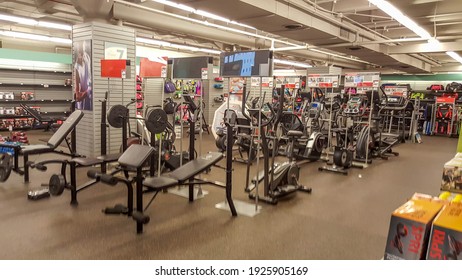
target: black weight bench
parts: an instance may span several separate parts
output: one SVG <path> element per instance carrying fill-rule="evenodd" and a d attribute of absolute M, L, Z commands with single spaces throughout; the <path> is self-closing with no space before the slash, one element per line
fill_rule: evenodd
<path fill-rule="evenodd" d="M 148 177 L 144 179 L 142 175 L 142 167 L 147 160 L 155 153 L 152 147 L 134 144 L 127 149 L 118 160 L 119 164 L 125 168 L 137 169 L 137 175 L 134 179 L 136 182 L 136 211 L 133 211 L 132 215 L 137 224 L 137 233 L 143 233 L 143 225 L 148 223 L 150 218 L 144 213 L 156 197 L 159 192 L 175 186 L 189 186 L 189 200 L 193 202 L 194 189 L 194 185 L 209 184 L 221 187 L 226 189 L 226 198 L 231 210 L 232 216 L 238 216 L 232 198 L 232 186 L 224 184 L 219 182 L 203 180 L 195 177 L 218 163 L 224 156 L 220 153 L 208 153 L 196 159 L 190 161 L 182 166 L 171 172 L 158 177 Z M 109 184 L 114 183 L 116 179 L 118 182 L 123 181 L 127 184 L 127 181 L 119 178 L 112 177 L 102 174 L 93 174 L 96 172 L 88 172 L 89 178 L 100 179 L 104 183 Z M 155 192 L 145 209 L 143 203 L 143 194 Z"/>
<path fill-rule="evenodd" d="M 71 145 L 68 142 L 69 153 L 64 152 L 56 150 L 60 145 L 72 132 L 83 117 L 84 113 L 80 110 L 76 110 L 67 118 L 59 128 L 52 136 L 48 141 L 47 144 L 40 144 L 21 146 L 17 146 L 5 144 L 0 144 L 0 147 L 10 148 L 14 149 L 14 165 L 12 170 L 16 172 L 21 175 L 24 175 L 24 181 L 25 183 L 29 182 L 29 155 L 32 155 L 48 153 L 55 153 L 67 155 L 73 157 L 77 157 L 76 151 L 72 149 Z M 19 166 L 19 156 L 23 155 L 24 170 L 21 170 Z"/>
<path fill-rule="evenodd" d="M 46 123 L 46 126 L 45 131 L 51 130 L 51 131 L 55 132 L 61 125 L 62 124 L 57 124 L 58 121 L 64 121 L 66 120 L 66 116 L 52 118 L 52 117 L 45 116 L 41 115 L 38 111 L 25 104 L 20 104 L 21 107 L 32 117 L 42 124 L 42 125 Z"/>

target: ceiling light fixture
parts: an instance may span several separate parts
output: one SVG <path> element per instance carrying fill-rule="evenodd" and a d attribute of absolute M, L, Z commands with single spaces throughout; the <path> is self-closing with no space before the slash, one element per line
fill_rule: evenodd
<path fill-rule="evenodd" d="M 304 68 L 311 68 L 312 66 L 312 65 L 304 63 L 291 61 L 284 60 L 278 59 L 273 59 L 274 63 L 279 64 L 292 66 Z"/>
<path fill-rule="evenodd" d="M 437 39 L 433 38 L 430 34 L 411 19 L 405 15 L 398 9 L 394 6 L 388 2 L 384 0 L 367 0 L 371 3 L 375 5 L 390 16 L 422 38 L 428 40 L 429 45 L 432 47 L 438 46 L 440 43 Z M 462 64 L 462 58 L 456 53 L 452 51 L 449 51 L 445 53 L 454 59 Z"/>
<path fill-rule="evenodd" d="M 0 14 L 0 20 L 14 22 L 20 24 L 22 24 L 32 26 L 37 26 L 56 29 L 65 30 L 69 31 L 72 30 L 72 26 L 70 25 L 56 23 L 38 20 L 22 17 Z"/>
<path fill-rule="evenodd" d="M 0 29 L 0 36 L 4 36 L 16 38 L 32 40 L 41 41 L 46 41 L 64 44 L 68 44 L 68 45 L 72 44 L 72 40 L 63 38 L 47 36 L 45 35 L 41 35 L 26 33 L 11 31 L 1 31 Z"/>
<path fill-rule="evenodd" d="M 136 37 L 136 42 L 145 44 L 158 46 L 167 47 L 195 52 L 201 52 L 213 54 L 219 54 L 222 52 L 219 50 L 209 49 L 205 48 L 201 48 L 192 46 L 177 44 L 167 42 L 159 40 L 144 38 L 140 37 Z"/>
<path fill-rule="evenodd" d="M 400 10 L 390 3 L 384 0 L 369 0 L 369 2 L 375 5 L 381 10 L 409 29 L 422 38 L 428 40 L 432 38 L 432 37 L 428 32 L 407 16 L 400 11 Z"/>
<path fill-rule="evenodd" d="M 212 13 L 197 9 L 197 10 L 191 7 L 181 4 L 166 0 L 152 0 L 152 1 L 172 7 L 176 8 L 192 13 L 205 17 L 216 20 L 228 23 L 228 24 L 232 24 L 255 30 L 256 28 L 253 27 L 248 25 L 242 24 L 240 23 L 223 17 Z"/>
<path fill-rule="evenodd" d="M 455 60 L 462 64 L 462 57 L 458 54 L 452 51 L 448 51 L 447 53 L 446 51 L 446 54 L 453 58 Z"/>

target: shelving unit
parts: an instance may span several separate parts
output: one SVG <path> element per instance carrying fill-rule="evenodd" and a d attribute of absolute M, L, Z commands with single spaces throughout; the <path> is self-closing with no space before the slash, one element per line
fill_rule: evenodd
<path fill-rule="evenodd" d="M 40 112 L 40 114 L 51 116 L 67 116 L 71 111 L 72 94 L 71 77 L 71 73 L 63 71 L 45 71 L 0 69 L 0 94 L 3 98 L 0 99 L 0 130 L 8 130 L 10 126 L 14 129 L 28 129 L 43 128 L 43 126 L 25 112 L 20 105 L 23 104 L 29 105 Z"/>

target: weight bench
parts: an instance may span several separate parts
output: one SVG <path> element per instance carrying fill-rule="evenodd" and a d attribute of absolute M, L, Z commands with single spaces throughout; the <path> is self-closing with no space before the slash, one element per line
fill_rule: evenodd
<path fill-rule="evenodd" d="M 59 128 L 52 136 L 48 141 L 46 145 L 44 144 L 29 145 L 25 146 L 20 146 L 4 144 L 0 144 L 0 148 L 1 147 L 9 148 L 14 150 L 14 163 L 12 169 L 12 171 L 24 176 L 24 182 L 27 183 L 29 182 L 29 155 L 43 154 L 48 153 L 56 153 L 66 155 L 73 157 L 78 156 L 75 151 L 67 140 L 67 138 L 74 130 L 77 125 L 83 117 L 84 113 L 80 110 L 76 110 L 67 118 Z M 58 151 L 56 150 L 65 139 L 67 143 L 69 148 L 69 153 L 62 151 Z M 24 170 L 21 170 L 19 166 L 19 156 L 23 155 Z"/>
<path fill-rule="evenodd" d="M 136 211 L 133 210 L 132 215 L 137 224 L 137 233 L 143 233 L 143 225 L 148 223 L 151 219 L 144 213 L 156 197 L 158 193 L 174 186 L 189 186 L 189 200 L 194 201 L 194 185 L 211 184 L 226 189 L 226 198 L 231 210 L 232 216 L 237 216 L 232 197 L 232 186 L 228 184 L 224 184 L 219 182 L 203 180 L 195 177 L 217 164 L 223 158 L 223 154 L 219 153 L 208 153 L 196 159 L 194 159 L 173 171 L 159 177 L 148 177 L 144 179 L 142 175 L 142 167 L 146 160 L 154 154 L 154 150 L 152 147 L 133 144 L 122 155 L 118 161 L 121 166 L 137 170 L 137 176 L 133 179 L 136 183 Z M 87 173 L 89 178 L 100 179 L 102 183 L 111 184 L 115 184 L 122 181 L 128 185 L 129 181 L 111 176 L 96 173 L 93 171 Z M 143 194 L 155 192 L 153 196 L 145 208 L 143 204 Z"/>
<path fill-rule="evenodd" d="M 21 107 L 31 116 L 35 119 L 42 124 L 46 123 L 47 124 L 45 130 L 46 131 L 51 130 L 54 132 L 62 125 L 58 124 L 57 125 L 57 121 L 62 121 L 66 120 L 66 116 L 62 117 L 53 118 L 46 116 L 41 115 L 38 111 L 25 104 L 20 104 Z"/>

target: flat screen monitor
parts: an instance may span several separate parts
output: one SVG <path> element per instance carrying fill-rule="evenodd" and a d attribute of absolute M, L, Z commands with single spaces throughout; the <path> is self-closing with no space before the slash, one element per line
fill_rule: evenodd
<path fill-rule="evenodd" d="M 211 59 L 211 57 L 185 57 L 183 58 L 173 58 L 172 62 L 173 66 L 173 73 L 172 75 L 174 79 L 202 79 L 202 69 L 207 69 Z M 213 63 L 213 57 L 212 60 Z"/>
<path fill-rule="evenodd" d="M 273 76 L 272 55 L 272 51 L 266 50 L 256 50 L 252 51 L 226 52 L 220 54 L 220 75 L 223 77 L 269 77 Z"/>

